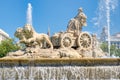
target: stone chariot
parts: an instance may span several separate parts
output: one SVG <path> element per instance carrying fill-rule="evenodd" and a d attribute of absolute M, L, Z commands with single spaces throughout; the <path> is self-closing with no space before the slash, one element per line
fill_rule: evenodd
<path fill-rule="evenodd" d="M 19 38 L 20 41 L 18 42 L 23 43 L 28 47 L 33 47 L 37 45 L 41 48 L 60 48 L 58 47 L 65 48 L 73 48 L 83 50 L 90 50 L 92 47 L 92 39 L 91 35 L 87 32 L 82 32 L 82 26 L 86 26 L 87 24 L 86 20 L 87 18 L 87 17 L 83 12 L 82 8 L 79 8 L 78 10 L 78 14 L 72 19 L 69 21 L 67 28 L 68 29 L 64 32 L 55 33 L 52 37 L 51 36 L 49 40 L 49 36 L 45 34 L 40 34 L 36 32 L 32 26 L 28 24 L 26 25 L 22 28 L 18 28 L 15 33 L 15 35 L 18 39 Z M 45 45 L 43 42 L 44 40 L 46 43 Z"/>
<path fill-rule="evenodd" d="M 63 32 L 55 33 L 51 38 L 52 43 L 55 48 L 60 48 L 58 47 L 67 48 L 72 48 L 70 47 L 74 48 L 78 48 L 82 50 L 84 50 L 91 49 L 92 45 L 92 39 L 91 35 L 87 32 L 82 32 L 82 26 L 86 26 L 87 25 L 86 21 L 87 17 L 86 16 L 83 12 L 82 8 L 79 8 L 77 16 L 70 20 L 67 27 L 67 31 L 65 32 Z"/>

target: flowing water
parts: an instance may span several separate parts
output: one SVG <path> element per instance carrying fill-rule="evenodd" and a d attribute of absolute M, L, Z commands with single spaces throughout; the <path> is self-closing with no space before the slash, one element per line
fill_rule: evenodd
<path fill-rule="evenodd" d="M 27 21 L 27 25 L 28 24 L 32 25 L 32 7 L 30 3 L 28 3 L 27 14 L 27 18 L 26 16 Z"/>
<path fill-rule="evenodd" d="M 41 66 L 16 66 L 12 67 L 0 67 L 0 80 L 101 80 L 105 79 L 110 80 L 119 80 L 120 78 L 120 66 L 100 66 L 92 67 L 76 66 L 58 66 L 60 67 L 56 66 L 57 67 L 53 66 L 43 66 L 45 67 Z"/>
<path fill-rule="evenodd" d="M 97 26 L 99 30 L 103 28 L 104 27 L 106 27 L 107 30 L 106 31 L 107 39 L 106 39 L 108 42 L 108 52 L 109 54 L 108 54 L 110 57 L 110 52 L 111 40 L 110 41 L 111 31 L 112 31 L 111 28 L 112 27 L 111 24 L 113 25 L 114 24 L 111 18 L 111 14 L 112 16 L 113 12 L 116 13 L 115 10 L 116 9 L 117 9 L 118 4 L 119 6 L 119 2 L 118 1 L 120 0 L 99 0 L 98 7 L 98 9 L 96 13 L 97 13 L 97 17 L 93 18 L 93 21 L 95 21 L 94 24 L 94 26 Z M 100 33 L 96 33 L 98 34 L 102 33 L 100 32 L 102 31 L 96 31 Z"/>
<path fill-rule="evenodd" d="M 107 21 L 108 33 L 108 51 L 110 57 L 110 48 L 111 44 L 110 39 L 110 0 L 106 0 L 105 4 L 106 2 L 106 11 Z"/>

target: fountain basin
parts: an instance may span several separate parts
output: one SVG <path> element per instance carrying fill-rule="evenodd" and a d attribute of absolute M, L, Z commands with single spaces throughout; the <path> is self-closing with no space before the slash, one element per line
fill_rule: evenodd
<path fill-rule="evenodd" d="M 39 59 L 29 58 L 25 58 L 19 59 L 15 58 L 11 59 L 13 58 L 1 58 L 0 61 L 0 66 L 20 66 L 24 65 L 29 66 L 29 65 L 36 66 L 66 66 L 64 65 L 73 66 L 120 66 L 120 58 L 88 58 L 74 59 L 67 59 L 69 58 L 65 59 L 67 58 L 60 59 L 62 58 L 55 59 L 43 58 Z"/>
<path fill-rule="evenodd" d="M 20 59 L 14 58 L 15 59 L 9 58 L 1 58 L 0 61 L 0 80 L 99 80 L 103 79 L 112 80 L 119 80 L 120 78 L 120 58 L 92 58 L 74 59 L 48 59 L 42 58 L 44 59 L 24 58 Z"/>

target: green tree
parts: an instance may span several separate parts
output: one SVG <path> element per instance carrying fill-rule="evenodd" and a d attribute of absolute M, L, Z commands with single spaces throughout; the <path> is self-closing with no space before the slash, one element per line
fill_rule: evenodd
<path fill-rule="evenodd" d="M 117 49 L 115 55 L 120 57 L 120 49 Z"/>
<path fill-rule="evenodd" d="M 112 55 L 119 56 L 120 58 L 120 49 L 117 49 L 115 45 L 111 45 L 110 48 L 110 55 Z M 104 52 L 108 52 L 108 46 L 107 42 L 103 42 L 100 46 L 101 48 Z"/>
<path fill-rule="evenodd" d="M 117 49 L 115 45 L 111 45 L 110 48 L 110 53 L 111 55 L 115 55 L 116 57 L 116 51 Z"/>
<path fill-rule="evenodd" d="M 103 42 L 100 46 L 100 47 L 104 52 L 108 52 L 108 46 L 106 42 Z"/>
<path fill-rule="evenodd" d="M 13 52 L 19 50 L 21 48 L 17 45 L 16 45 L 15 41 L 12 39 L 8 39 L 1 41 L 0 46 L 0 57 L 2 57 L 6 56 L 8 52 Z"/>

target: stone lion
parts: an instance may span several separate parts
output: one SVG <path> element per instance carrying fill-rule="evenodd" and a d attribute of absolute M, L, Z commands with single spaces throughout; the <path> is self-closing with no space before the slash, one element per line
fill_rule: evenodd
<path fill-rule="evenodd" d="M 54 49 L 53 48 L 53 46 L 50 40 L 48 35 L 44 34 L 40 34 L 35 31 L 31 25 L 28 24 L 23 27 L 24 33 L 28 33 L 26 36 L 26 38 L 28 34 L 29 36 L 27 40 L 28 43 L 35 42 L 37 42 L 40 46 L 43 40 L 44 41 L 50 46 L 50 48 Z"/>
<path fill-rule="evenodd" d="M 14 35 L 16 36 L 14 37 L 16 37 L 20 40 L 17 42 L 18 46 L 20 43 L 23 43 L 27 46 L 25 47 L 33 46 L 33 44 L 29 43 L 27 40 L 28 38 L 26 34 L 23 29 L 24 28 L 17 28 L 17 29 Z"/>
<path fill-rule="evenodd" d="M 17 29 L 14 35 L 15 37 L 19 38 L 19 42 L 17 43 L 25 43 L 26 42 L 26 38 L 23 31 L 23 28 L 17 28 Z"/>

